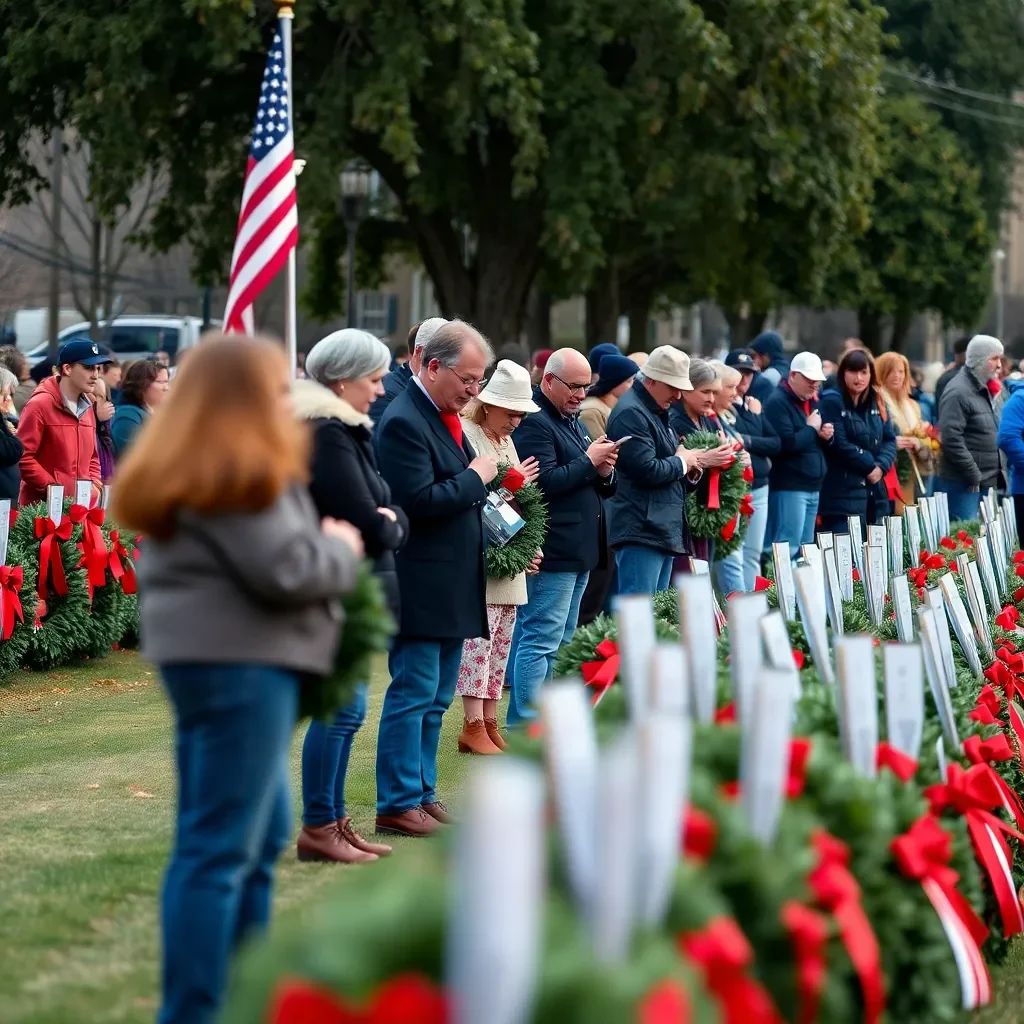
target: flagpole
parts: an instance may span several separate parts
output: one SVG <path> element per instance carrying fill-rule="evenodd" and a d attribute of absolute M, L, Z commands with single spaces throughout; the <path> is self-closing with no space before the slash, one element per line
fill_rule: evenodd
<path fill-rule="evenodd" d="M 297 367 L 296 267 L 297 246 L 291 249 L 288 256 L 285 274 L 285 316 L 284 329 L 286 350 L 291 374 L 295 374 Z M 294 0 L 275 0 L 278 12 L 287 79 L 288 110 L 294 139 L 295 123 L 293 93 L 292 25 L 294 17 Z"/>

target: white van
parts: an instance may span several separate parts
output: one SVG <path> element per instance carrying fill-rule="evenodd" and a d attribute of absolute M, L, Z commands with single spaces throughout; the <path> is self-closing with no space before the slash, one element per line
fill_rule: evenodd
<path fill-rule="evenodd" d="M 106 321 L 99 322 L 103 335 L 102 343 L 109 347 L 120 362 L 152 357 L 159 351 L 167 351 L 173 363 L 177 353 L 198 344 L 203 322 L 200 317 L 141 314 L 121 316 L 108 325 Z M 90 339 L 90 324 L 82 321 L 61 331 L 57 338 L 61 345 L 71 340 Z M 26 354 L 32 365 L 48 357 L 48 344 L 42 343 Z"/>

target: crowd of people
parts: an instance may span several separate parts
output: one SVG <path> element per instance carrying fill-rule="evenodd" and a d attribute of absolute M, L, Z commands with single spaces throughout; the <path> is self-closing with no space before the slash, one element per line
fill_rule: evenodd
<path fill-rule="evenodd" d="M 672 345 L 626 355 L 613 345 L 539 352 L 531 359 L 499 358 L 471 324 L 435 317 L 414 326 L 400 364 L 381 340 L 355 328 L 334 332 L 312 346 L 298 380 L 276 344 L 256 339 L 206 337 L 176 374 L 156 359 L 121 367 L 108 351 L 88 340 L 67 342 L 51 375 L 36 383 L 17 350 L 0 349 L 0 495 L 23 503 L 44 498 L 48 484 L 113 483 L 114 515 L 144 537 L 138 571 L 144 655 L 158 666 L 174 710 L 179 784 L 177 830 L 163 892 L 163 1024 L 211 1021 L 221 1000 L 231 952 L 268 921 L 274 861 L 290 840 L 288 749 L 304 681 L 331 672 L 343 623 L 340 600 L 354 585 L 359 561 L 369 560 L 397 626 L 377 739 L 375 840 L 360 835 L 346 807 L 346 778 L 353 741 L 367 713 L 367 679 L 329 720 L 309 723 L 302 748 L 299 860 L 367 864 L 392 853 L 387 836 L 431 837 L 453 822 L 436 771 L 442 719 L 457 695 L 461 700 L 460 752 L 496 756 L 507 747 L 497 708 L 508 688 L 507 729 L 529 724 L 560 645 L 621 595 L 654 593 L 707 562 L 721 596 L 752 590 L 774 543 L 787 541 L 794 560 L 819 531 L 846 532 L 850 516 L 872 524 L 935 488 L 948 492 L 952 518 L 974 518 L 983 489 L 1006 484 L 1024 505 L 1024 390 L 1009 373 L 1000 341 L 982 335 L 956 345 L 957 364 L 925 384 L 901 354 L 873 357 L 861 343 L 849 341 L 835 364 L 805 350 L 787 360 L 781 337 L 772 331 L 714 361 L 690 356 Z M 512 578 L 489 577 L 482 507 L 508 466 L 541 491 L 546 505 L 546 534 L 527 567 Z M 736 460 L 749 472 L 751 516 L 741 547 L 726 553 L 688 528 L 687 503 L 707 503 L 709 477 Z"/>

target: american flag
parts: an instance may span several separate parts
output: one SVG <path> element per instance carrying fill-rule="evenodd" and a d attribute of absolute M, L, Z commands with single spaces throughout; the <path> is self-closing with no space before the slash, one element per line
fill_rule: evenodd
<path fill-rule="evenodd" d="M 253 302 L 284 266 L 298 239 L 297 203 L 292 123 L 280 22 L 268 55 L 247 168 L 237 232 L 231 264 L 229 293 L 224 318 L 224 331 L 254 334 Z"/>

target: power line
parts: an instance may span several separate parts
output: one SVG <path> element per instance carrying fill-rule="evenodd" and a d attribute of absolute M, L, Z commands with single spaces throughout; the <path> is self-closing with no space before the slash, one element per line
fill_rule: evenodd
<path fill-rule="evenodd" d="M 939 81 L 938 79 L 925 77 L 907 72 L 891 64 L 887 64 L 884 69 L 888 73 L 930 88 L 947 91 L 999 105 L 1010 107 L 1024 111 L 1024 104 L 1019 103 L 1011 98 L 994 93 L 975 90 Z"/>
<path fill-rule="evenodd" d="M 990 122 L 1004 124 L 1024 130 L 1024 117 L 1017 119 L 999 116 L 958 104 L 944 98 L 921 96 L 925 103 L 978 119 L 985 120 Z"/>

